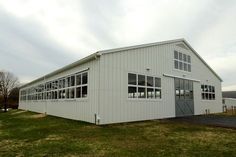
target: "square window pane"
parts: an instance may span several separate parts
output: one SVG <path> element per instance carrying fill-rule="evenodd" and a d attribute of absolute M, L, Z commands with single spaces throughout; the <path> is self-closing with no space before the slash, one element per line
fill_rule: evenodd
<path fill-rule="evenodd" d="M 138 98 L 146 98 L 146 93 L 145 88 L 139 87 L 138 90 Z"/>
<path fill-rule="evenodd" d="M 70 98 L 74 98 L 75 96 L 75 90 L 76 89 L 72 88 L 70 90 Z"/>
<path fill-rule="evenodd" d="M 81 74 L 77 74 L 79 75 L 76 75 L 76 85 L 81 85 Z"/>
<path fill-rule="evenodd" d="M 66 89 L 66 98 L 69 99 L 69 89 Z"/>
<path fill-rule="evenodd" d="M 88 82 L 88 73 L 86 72 L 87 73 L 83 73 L 82 76 L 82 84 L 87 84 Z"/>
<path fill-rule="evenodd" d="M 66 87 L 70 87 L 71 83 L 71 77 L 67 77 L 66 82 Z"/>
<path fill-rule="evenodd" d="M 180 99 L 184 99 L 184 89 L 180 89 Z"/>
<path fill-rule="evenodd" d="M 201 85 L 201 91 L 204 92 L 204 85 Z"/>
<path fill-rule="evenodd" d="M 154 98 L 154 89 L 152 88 L 147 88 L 147 98 Z"/>
<path fill-rule="evenodd" d="M 83 86 L 82 89 L 82 97 L 87 97 L 87 86 Z"/>
<path fill-rule="evenodd" d="M 192 65 L 188 64 L 188 72 L 191 72 L 191 66 Z"/>
<path fill-rule="evenodd" d="M 66 80 L 64 78 L 62 81 L 62 88 L 65 88 Z"/>
<path fill-rule="evenodd" d="M 175 95 L 176 93 L 176 99 L 180 99 L 180 91 L 177 87 L 176 91 Z"/>
<path fill-rule="evenodd" d="M 183 59 L 186 63 L 187 59 L 187 55 L 185 54 L 183 54 Z"/>
<path fill-rule="evenodd" d="M 191 58 L 188 54 L 188 63 L 191 63 Z"/>
<path fill-rule="evenodd" d="M 180 79 L 180 89 L 184 89 L 184 80 L 182 79 Z"/>
<path fill-rule="evenodd" d="M 175 79 L 175 88 L 178 89 L 180 88 L 180 79 L 176 78 Z"/>
<path fill-rule="evenodd" d="M 137 85 L 137 75 L 135 74 L 128 73 L 128 84 L 135 85 Z"/>
<path fill-rule="evenodd" d="M 76 90 L 76 98 L 81 98 L 81 87 L 77 87 Z"/>
<path fill-rule="evenodd" d="M 138 85 L 146 86 L 145 85 L 145 76 L 143 75 L 138 75 Z"/>
<path fill-rule="evenodd" d="M 136 98 L 137 96 L 137 88 L 135 87 L 128 87 L 128 98 Z"/>
<path fill-rule="evenodd" d="M 54 96 L 55 99 L 58 99 L 58 93 L 59 92 L 55 91 Z"/>
<path fill-rule="evenodd" d="M 209 92 L 212 92 L 212 86 L 209 86 Z"/>
<path fill-rule="evenodd" d="M 212 95 L 213 100 L 215 100 L 215 94 Z"/>
<path fill-rule="evenodd" d="M 188 71 L 187 68 L 187 64 L 185 62 L 184 64 L 184 71 Z"/>
<path fill-rule="evenodd" d="M 157 78 L 156 76 L 155 81 L 155 87 L 161 87 L 161 78 Z"/>
<path fill-rule="evenodd" d="M 209 94 L 209 100 L 213 99 L 212 98 L 212 94 L 210 92 Z"/>
<path fill-rule="evenodd" d="M 215 88 L 216 87 L 212 86 L 212 92 L 216 93 L 215 92 Z"/>
<path fill-rule="evenodd" d="M 177 60 L 174 61 L 175 69 L 178 69 L 179 68 L 178 64 L 179 64 Z"/>
<path fill-rule="evenodd" d="M 52 91 L 52 99 L 54 99 L 54 91 Z"/>
<path fill-rule="evenodd" d="M 185 99 L 190 99 L 190 91 L 189 90 L 185 90 L 184 94 L 185 92 Z"/>
<path fill-rule="evenodd" d="M 62 80 L 59 80 L 59 89 L 62 88 Z"/>
<path fill-rule="evenodd" d="M 155 98 L 157 98 L 161 99 L 161 89 L 155 89 Z"/>
<path fill-rule="evenodd" d="M 179 60 L 182 61 L 183 59 L 182 53 L 179 53 Z"/>
<path fill-rule="evenodd" d="M 183 70 L 183 63 L 181 62 L 179 62 L 179 69 L 182 70 Z"/>
<path fill-rule="evenodd" d="M 55 81 L 55 83 L 54 88 L 57 89 L 58 89 L 58 81 Z"/>
<path fill-rule="evenodd" d="M 205 93 L 205 99 L 208 100 L 209 98 L 209 94 L 207 93 Z"/>
<path fill-rule="evenodd" d="M 154 78 L 149 76 L 147 76 L 147 86 L 153 87 L 154 85 Z"/>
<path fill-rule="evenodd" d="M 205 95 L 206 94 L 202 93 L 202 99 L 205 99 Z"/>
<path fill-rule="evenodd" d="M 75 84 L 75 76 L 71 76 L 71 86 L 74 86 Z"/>
<path fill-rule="evenodd" d="M 189 87 L 190 81 L 186 80 L 184 80 L 184 88 L 187 90 L 191 89 Z"/>
<path fill-rule="evenodd" d="M 177 59 L 178 59 L 178 52 L 176 51 L 174 51 L 174 58 Z"/>

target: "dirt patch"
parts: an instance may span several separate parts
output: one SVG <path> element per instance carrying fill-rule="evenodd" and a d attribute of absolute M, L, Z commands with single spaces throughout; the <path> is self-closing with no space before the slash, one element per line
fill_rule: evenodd
<path fill-rule="evenodd" d="M 55 135 L 49 135 L 49 136 L 44 139 L 44 140 L 49 141 L 56 141 L 64 139 L 63 138 L 59 136 Z"/>
<path fill-rule="evenodd" d="M 12 112 L 11 115 L 16 115 L 27 112 L 27 111 L 22 110 L 20 111 Z"/>
<path fill-rule="evenodd" d="M 30 116 L 30 118 L 38 119 L 39 118 L 43 118 L 47 116 L 46 114 L 37 114 Z"/>

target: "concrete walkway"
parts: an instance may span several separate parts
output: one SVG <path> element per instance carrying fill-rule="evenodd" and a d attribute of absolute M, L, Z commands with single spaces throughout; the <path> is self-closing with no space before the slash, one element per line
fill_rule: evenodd
<path fill-rule="evenodd" d="M 229 117 L 217 115 L 200 115 L 202 116 L 197 116 L 183 117 L 171 119 L 175 121 L 180 121 L 192 123 L 199 124 L 207 125 L 220 127 L 224 127 L 236 129 L 236 117 Z"/>

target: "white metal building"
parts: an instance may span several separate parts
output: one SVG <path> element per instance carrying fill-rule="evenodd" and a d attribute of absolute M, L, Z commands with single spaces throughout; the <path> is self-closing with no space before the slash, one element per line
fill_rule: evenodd
<path fill-rule="evenodd" d="M 222 112 L 222 104 L 221 79 L 184 39 L 179 39 L 167 41 L 100 51 L 78 61 L 53 72 L 22 86 L 20 90 L 20 99 L 19 108 L 23 109 L 56 116 L 99 124 L 104 124 L 148 120 L 183 116 L 204 114 L 206 109 L 213 113 Z"/>
<path fill-rule="evenodd" d="M 235 107 L 236 109 L 236 99 L 234 98 L 223 98 L 223 105 L 224 105 L 228 108 L 226 109 L 231 109 Z"/>

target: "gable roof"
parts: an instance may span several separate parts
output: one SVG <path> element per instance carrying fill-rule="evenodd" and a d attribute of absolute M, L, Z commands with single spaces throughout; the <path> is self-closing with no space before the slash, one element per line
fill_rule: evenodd
<path fill-rule="evenodd" d="M 88 62 L 97 58 L 104 54 L 119 52 L 121 51 L 135 49 L 148 47 L 152 46 L 156 46 L 160 45 L 169 44 L 173 43 L 184 42 L 188 47 L 212 72 L 221 82 L 222 80 L 216 72 L 206 63 L 203 59 L 190 45 L 184 38 L 182 38 L 180 39 L 170 40 L 158 42 L 146 44 L 144 44 L 132 46 L 118 48 L 99 51 L 98 51 L 88 56 L 70 64 L 52 72 L 41 77 L 28 83 L 21 86 L 20 88 L 23 88 L 36 82 L 41 81 L 48 77 L 55 75 L 69 69 L 82 64 Z"/>
<path fill-rule="evenodd" d="M 204 60 L 191 46 L 184 38 L 182 38 L 180 39 L 170 40 L 158 42 L 146 44 L 137 45 L 133 46 L 124 47 L 112 49 L 107 50 L 99 51 L 100 54 L 105 54 L 117 52 L 127 50 L 142 48 L 153 46 L 163 45 L 166 44 L 170 44 L 175 43 L 182 42 L 197 56 L 209 69 L 222 83 L 224 81 L 221 78 Z"/>

